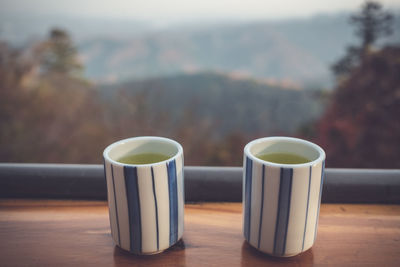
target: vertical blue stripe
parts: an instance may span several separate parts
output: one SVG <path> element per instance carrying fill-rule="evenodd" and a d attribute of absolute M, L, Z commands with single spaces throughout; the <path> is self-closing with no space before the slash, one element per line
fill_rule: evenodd
<path fill-rule="evenodd" d="M 141 214 L 140 203 L 139 190 L 137 169 L 136 167 L 124 166 L 124 171 L 125 185 L 127 197 L 128 206 L 129 214 L 129 221 L 130 243 L 130 251 L 137 254 L 142 252 L 142 239 Z"/>
<path fill-rule="evenodd" d="M 305 221 L 303 237 L 302 246 L 302 251 L 304 250 L 304 246 L 305 240 L 306 232 L 308 217 L 309 204 L 310 194 L 310 190 L 312 175 L 312 166 L 310 166 L 309 169 L 309 174 L 308 189 L 307 202 L 306 206 Z"/>
<path fill-rule="evenodd" d="M 185 204 L 185 185 L 184 180 L 185 182 L 184 176 L 184 172 L 182 169 L 181 174 L 181 190 L 183 191 L 181 191 L 183 202 L 183 208 Z M 182 165 L 180 166 L 184 166 L 184 158 L 182 153 L 181 159 L 181 163 Z"/>
<path fill-rule="evenodd" d="M 290 213 L 291 199 L 293 174 L 293 170 L 292 167 L 289 171 L 289 175 L 290 179 L 289 184 L 288 202 L 287 209 L 286 221 L 285 223 L 286 227 L 285 231 L 284 240 L 283 253 L 281 254 L 285 254 L 286 250 L 287 235 L 289 223 Z"/>
<path fill-rule="evenodd" d="M 321 200 L 323 185 L 324 178 L 325 160 L 322 162 L 321 177 L 320 188 L 319 197 L 319 201 L 318 205 L 317 216 L 315 225 L 314 236 L 314 242 L 315 242 L 317 235 L 318 223 L 319 219 L 319 215 Z"/>
<path fill-rule="evenodd" d="M 177 188 L 177 181 L 176 164 L 175 160 L 171 160 L 173 161 L 169 162 L 166 163 L 167 167 L 168 177 L 169 200 L 170 222 L 170 246 L 176 243 L 177 242 L 178 234 L 178 211 Z"/>
<path fill-rule="evenodd" d="M 107 186 L 107 182 L 106 171 L 106 162 L 104 157 L 103 156 L 103 160 L 104 172 L 104 177 L 106 186 Z"/>
<path fill-rule="evenodd" d="M 293 169 L 291 168 L 281 168 L 280 173 L 280 181 L 279 194 L 277 214 L 276 221 L 274 239 L 274 248 L 273 253 L 277 255 L 285 255 L 289 217 L 290 211 L 290 204 L 292 187 Z"/>
<path fill-rule="evenodd" d="M 117 204 L 116 193 L 115 186 L 114 175 L 113 166 L 111 163 L 111 173 L 112 179 L 114 200 L 116 216 L 116 220 L 118 235 L 118 245 L 121 246 L 120 239 L 120 233 L 119 222 L 118 213 Z"/>
<path fill-rule="evenodd" d="M 108 187 L 106 171 L 106 162 L 103 156 L 104 173 L 105 180 L 107 191 L 107 198 L 109 204 L 110 202 L 109 197 L 108 195 L 108 191 L 111 189 L 109 188 Z M 111 211 L 109 207 L 109 215 L 110 227 L 112 236 L 114 235 L 112 226 L 111 217 Z"/>
<path fill-rule="evenodd" d="M 263 214 L 264 195 L 264 191 L 265 177 L 265 166 L 263 163 L 262 168 L 262 179 L 261 196 L 261 200 L 260 217 L 259 229 L 258 240 L 258 249 L 260 249 L 260 243 L 262 230 Z"/>
<path fill-rule="evenodd" d="M 180 172 L 181 188 L 181 192 L 180 190 L 179 194 L 182 194 L 182 206 L 181 210 L 182 214 L 180 218 L 183 220 L 184 216 L 185 202 L 185 189 L 184 168 L 184 157 L 182 153 L 181 158 Z M 184 230 L 184 226 L 183 222 L 179 221 L 181 222 L 177 222 L 180 224 L 181 232 L 182 235 Z"/>
<path fill-rule="evenodd" d="M 246 164 L 245 185 L 245 211 L 244 218 L 245 216 L 244 223 L 244 233 L 246 240 L 250 242 L 250 233 L 251 227 L 250 229 L 251 220 L 250 222 L 251 212 L 251 197 L 252 177 L 252 162 L 247 156 L 246 158 Z"/>
<path fill-rule="evenodd" d="M 155 210 L 156 226 L 157 244 L 157 252 L 159 249 L 159 233 L 158 216 L 158 209 L 157 198 L 155 188 L 155 186 L 154 173 L 152 165 L 151 167 L 152 183 L 153 193 L 155 205 Z"/>

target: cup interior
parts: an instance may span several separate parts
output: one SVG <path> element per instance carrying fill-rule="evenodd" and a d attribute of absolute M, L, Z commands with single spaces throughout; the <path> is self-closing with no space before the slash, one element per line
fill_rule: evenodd
<path fill-rule="evenodd" d="M 318 146 L 310 142 L 301 139 L 285 137 L 271 137 L 259 139 L 249 143 L 248 152 L 255 157 L 265 154 L 276 153 L 283 153 L 296 154 L 302 156 L 306 158 L 311 162 L 316 160 L 325 154 L 324 153 L 323 150 Z"/>
<path fill-rule="evenodd" d="M 106 148 L 104 155 L 114 161 L 118 161 L 120 158 L 131 155 L 145 153 L 157 153 L 169 156 L 171 158 L 178 154 L 180 149 L 180 145 L 176 142 L 170 139 L 158 137 L 136 137 L 134 138 L 126 139 L 115 143 Z"/>

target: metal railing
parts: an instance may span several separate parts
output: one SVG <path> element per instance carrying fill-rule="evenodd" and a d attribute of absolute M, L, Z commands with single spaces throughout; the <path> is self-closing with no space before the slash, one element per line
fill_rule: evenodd
<path fill-rule="evenodd" d="M 55 164 L 26 164 L 0 163 L 0 198 L 51 198 L 74 199 L 106 199 L 106 185 L 102 165 Z M 327 168 L 325 173 L 326 175 L 323 187 L 322 201 L 330 203 L 387 203 L 400 204 L 400 170 L 366 169 L 331 169 Z M 185 200 L 191 202 L 206 201 L 242 201 L 242 167 L 192 167 L 185 167 Z"/>

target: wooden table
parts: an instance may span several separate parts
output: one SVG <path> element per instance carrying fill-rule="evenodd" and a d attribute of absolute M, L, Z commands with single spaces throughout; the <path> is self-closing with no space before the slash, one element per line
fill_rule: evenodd
<path fill-rule="evenodd" d="M 400 266 L 400 205 L 373 205 L 325 204 L 321 206 L 320 219 L 317 241 L 313 248 L 302 254 L 291 258 L 275 258 L 260 253 L 245 243 L 241 231 L 241 203 L 223 203 L 187 204 L 185 208 L 185 233 L 182 241 L 175 246 L 161 254 L 150 256 L 135 256 L 125 252 L 115 246 L 111 240 L 107 207 L 105 202 L 96 201 L 18 200 L 0 200 L 0 266 L 148 266 L 271 266 L 275 265 L 294 266 L 324 265 L 341 266 L 353 265 L 366 266 Z"/>

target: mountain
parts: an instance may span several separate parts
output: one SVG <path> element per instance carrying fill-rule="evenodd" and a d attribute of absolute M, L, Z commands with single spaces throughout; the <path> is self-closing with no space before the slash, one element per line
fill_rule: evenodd
<path fill-rule="evenodd" d="M 130 19 L 114 19 L 63 17 L 46 17 L 29 15 L 19 16 L 0 13 L 0 39 L 6 40 L 16 45 L 21 45 L 25 42 L 42 39 L 53 26 L 68 30 L 77 46 L 86 70 L 85 75 L 96 82 L 116 83 L 124 81 L 185 73 L 192 73 L 208 71 L 227 73 L 241 77 L 254 78 L 287 86 L 304 88 L 311 87 L 330 88 L 332 83 L 329 66 L 344 54 L 347 44 L 357 44 L 354 35 L 354 30 L 349 24 L 349 13 L 342 13 L 276 21 L 264 20 L 249 22 L 230 21 L 204 22 L 197 24 L 186 23 L 160 26 L 147 22 Z M 394 35 L 384 42 L 400 42 L 400 19 L 397 15 L 394 27 Z"/>
<path fill-rule="evenodd" d="M 182 73 L 189 73 L 205 71 L 217 71 L 231 73 L 246 77 L 252 77 L 285 83 L 303 87 L 310 84 L 328 84 L 330 80 L 329 66 L 342 52 L 346 44 L 352 40 L 351 31 L 347 24 L 345 14 L 336 16 L 322 16 L 309 19 L 301 19 L 276 22 L 257 22 L 227 25 L 220 25 L 174 28 L 134 37 L 129 39 L 119 40 L 107 38 L 96 38 L 80 43 L 79 48 L 87 69 L 87 75 L 93 79 L 112 82 L 134 78 L 152 77 Z"/>
<path fill-rule="evenodd" d="M 273 86 L 248 79 L 239 80 L 226 75 L 211 73 L 198 73 L 200 74 L 178 75 L 169 77 L 148 79 L 139 81 L 133 81 L 115 85 L 104 85 L 99 88 L 104 100 L 108 102 L 110 108 L 114 108 L 115 116 L 126 116 L 130 110 L 141 110 L 141 118 L 153 118 L 160 113 L 172 119 L 163 131 L 160 121 L 155 120 L 154 127 L 163 133 L 173 127 L 189 128 L 194 126 L 197 130 L 203 125 L 209 125 L 212 129 L 210 137 L 220 138 L 232 133 L 239 132 L 246 136 L 280 134 L 294 134 L 304 124 L 314 120 L 320 115 L 323 107 L 321 101 L 316 93 L 309 90 L 296 90 Z M 130 120 L 134 126 L 134 119 Z"/>
<path fill-rule="evenodd" d="M 181 72 L 188 73 L 207 71 L 216 71 L 235 74 L 241 76 L 262 79 L 299 87 L 330 87 L 331 83 L 330 65 L 343 55 L 347 45 L 357 43 L 352 28 L 348 22 L 349 13 L 332 15 L 321 15 L 308 18 L 277 21 L 264 21 L 243 23 L 217 24 L 198 26 L 186 26 L 170 28 L 126 39 L 96 38 L 80 43 L 79 48 L 87 68 L 87 75 L 96 80 L 108 82 L 113 82 L 135 78 L 152 77 L 176 74 Z M 399 42 L 400 36 L 397 29 L 394 35 L 386 41 Z M 395 25 L 400 26 L 400 20 L 397 18 Z"/>

